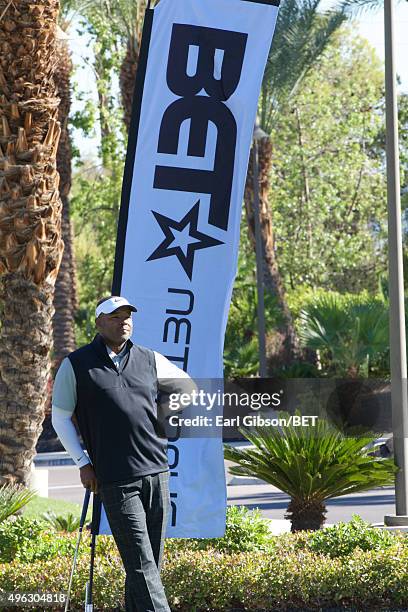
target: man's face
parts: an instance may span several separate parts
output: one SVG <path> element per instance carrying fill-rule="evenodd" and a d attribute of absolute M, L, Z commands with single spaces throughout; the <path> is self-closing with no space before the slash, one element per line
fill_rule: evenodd
<path fill-rule="evenodd" d="M 96 326 L 99 332 L 103 337 L 105 341 L 109 342 L 115 346 L 120 346 L 126 342 L 131 337 L 133 326 L 131 317 L 132 313 L 131 309 L 127 306 L 122 306 L 110 314 L 101 314 L 96 320 Z"/>

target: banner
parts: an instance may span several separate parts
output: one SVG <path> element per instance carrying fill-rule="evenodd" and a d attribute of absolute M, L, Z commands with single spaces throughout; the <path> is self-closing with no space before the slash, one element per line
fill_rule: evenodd
<path fill-rule="evenodd" d="M 242 200 L 259 91 L 276 21 L 278 1 L 270 0 L 163 0 L 146 14 L 125 170 L 117 241 L 113 294 L 125 296 L 139 308 L 134 320 L 134 341 L 160 352 L 195 378 L 220 380 L 223 376 L 223 342 L 237 262 Z M 170 468 L 171 514 L 167 535 L 171 537 L 220 537 L 225 531 L 226 492 L 222 440 L 220 436 L 184 439 L 169 439 L 168 455 Z"/>

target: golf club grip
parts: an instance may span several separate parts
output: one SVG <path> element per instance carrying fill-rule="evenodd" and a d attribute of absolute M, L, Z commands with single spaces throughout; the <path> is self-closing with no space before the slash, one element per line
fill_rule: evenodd
<path fill-rule="evenodd" d="M 83 505 L 82 510 L 80 521 L 80 527 L 84 527 L 83 526 L 85 522 L 87 512 L 89 504 L 90 497 L 91 491 L 90 489 L 86 489 Z"/>

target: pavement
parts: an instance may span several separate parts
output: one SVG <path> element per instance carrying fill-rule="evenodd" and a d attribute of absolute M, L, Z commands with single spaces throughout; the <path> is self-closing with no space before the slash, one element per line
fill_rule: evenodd
<path fill-rule="evenodd" d="M 273 534 L 290 531 L 290 522 L 284 519 L 285 514 L 290 498 L 275 487 L 255 478 L 237 477 L 230 474 L 229 469 L 232 463 L 225 460 L 225 467 L 228 505 L 243 505 L 250 509 L 259 508 L 264 517 L 270 519 L 270 527 Z M 326 526 L 342 521 L 349 521 L 353 514 L 358 514 L 366 521 L 378 526 L 383 526 L 384 514 L 395 514 L 395 494 L 394 487 L 390 486 L 370 490 L 362 493 L 351 494 L 328 500 L 326 504 L 327 509 Z M 45 476 L 43 470 L 48 470 L 48 498 L 70 501 L 82 505 L 84 494 L 84 489 L 80 481 L 78 469 L 73 464 L 66 453 L 49 453 L 38 455 L 35 460 L 36 472 Z"/>

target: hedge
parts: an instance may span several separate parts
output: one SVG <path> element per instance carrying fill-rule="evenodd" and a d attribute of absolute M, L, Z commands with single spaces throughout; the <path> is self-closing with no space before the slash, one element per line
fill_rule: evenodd
<path fill-rule="evenodd" d="M 370 610 L 398 607 L 408 608 L 408 548 L 401 537 L 382 550 L 365 550 L 355 548 L 352 554 L 335 557 L 310 550 L 306 544 L 308 534 L 302 534 L 298 537 L 289 535 L 275 539 L 275 544 L 267 551 L 228 553 L 213 549 L 197 550 L 171 540 L 166 542 L 162 576 L 171 609 L 175 612 L 218 612 L 230 610 L 256 610 L 317 609 L 327 607 L 349 607 Z M 16 559 L 10 563 L 0 564 L 0 589 L 4 591 L 31 591 L 66 592 L 73 556 L 59 556 L 49 560 L 24 563 Z M 112 538 L 102 535 L 98 539 L 98 552 L 95 563 L 94 592 L 95 610 L 113 610 L 124 609 L 124 575 L 122 565 Z M 72 609 L 83 610 L 85 584 L 88 578 L 89 564 L 89 534 L 85 534 L 72 587 Z"/>

